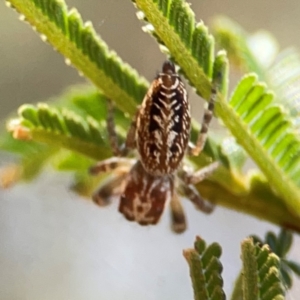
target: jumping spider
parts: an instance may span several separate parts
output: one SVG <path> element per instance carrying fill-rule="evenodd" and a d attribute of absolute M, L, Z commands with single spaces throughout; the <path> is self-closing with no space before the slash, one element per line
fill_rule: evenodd
<path fill-rule="evenodd" d="M 162 72 L 157 75 L 144 98 L 142 104 L 138 108 L 127 135 L 126 141 L 123 147 L 118 146 L 114 122 L 112 114 L 112 105 L 109 101 L 107 126 L 114 157 L 99 162 L 89 170 L 94 175 L 104 172 L 114 171 L 113 176 L 94 193 L 93 198 L 96 203 L 102 206 L 108 204 L 110 195 L 121 193 L 119 210 L 129 221 L 135 221 L 142 225 L 156 224 L 162 215 L 166 201 L 170 201 L 172 221 L 172 229 L 176 232 L 183 232 L 186 228 L 185 215 L 177 193 L 189 198 L 199 210 L 209 213 L 214 209 L 213 204 L 204 201 L 199 194 L 194 185 L 212 173 L 218 166 L 217 161 L 193 173 L 188 172 L 180 166 L 186 152 L 192 155 L 198 155 L 202 150 L 205 144 L 209 124 L 212 118 L 217 91 L 213 86 L 208 108 L 205 112 L 196 145 L 189 142 L 191 122 L 190 109 L 186 90 L 180 77 L 176 72 L 174 64 L 170 61 L 165 61 L 162 67 Z M 139 159 L 124 158 L 128 149 L 136 149 L 139 154 Z"/>

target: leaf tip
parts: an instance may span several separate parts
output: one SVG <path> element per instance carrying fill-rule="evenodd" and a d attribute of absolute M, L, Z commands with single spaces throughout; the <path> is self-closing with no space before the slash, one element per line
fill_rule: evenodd
<path fill-rule="evenodd" d="M 22 123 L 20 119 L 13 119 L 9 121 L 6 126 L 8 132 L 11 132 L 14 139 L 21 140 L 26 140 L 24 141 L 32 140 L 32 136 L 30 132 L 29 128 L 25 127 Z"/>

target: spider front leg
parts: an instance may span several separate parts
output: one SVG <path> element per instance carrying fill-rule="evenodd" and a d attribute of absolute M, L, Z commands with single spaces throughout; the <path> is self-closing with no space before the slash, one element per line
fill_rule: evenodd
<path fill-rule="evenodd" d="M 122 158 L 119 156 L 125 156 L 127 153 L 129 148 L 135 148 L 136 116 L 132 122 L 126 138 L 125 144 L 119 147 L 114 118 L 112 101 L 107 100 L 107 126 L 109 141 L 113 154 L 116 156 L 99 162 L 95 165 L 90 168 L 89 171 L 91 175 L 97 175 L 101 173 L 105 173 L 114 171 L 114 174 L 107 178 L 93 194 L 92 197 L 93 201 L 100 206 L 105 206 L 109 204 L 111 196 L 122 193 L 124 188 L 125 182 L 126 177 L 128 173 L 135 161 L 130 159 Z"/>
<path fill-rule="evenodd" d="M 98 205 L 102 207 L 109 205 L 111 202 L 112 195 L 113 196 L 119 195 L 122 191 L 124 187 L 124 183 L 126 178 L 127 173 L 123 174 L 113 174 L 103 181 L 99 187 L 93 192 L 92 197 L 93 202 Z"/>
<path fill-rule="evenodd" d="M 190 155 L 197 156 L 203 149 L 204 148 L 207 137 L 207 133 L 208 131 L 209 125 L 212 119 L 214 108 L 217 95 L 217 90 L 215 85 L 214 84 L 211 90 L 211 94 L 207 109 L 205 110 L 204 114 L 200 131 L 195 145 L 190 142 L 188 148 L 188 152 Z"/>
<path fill-rule="evenodd" d="M 116 156 L 125 156 L 127 153 L 129 149 L 133 149 L 137 146 L 135 144 L 136 124 L 137 116 L 139 112 L 139 108 L 138 108 L 135 116 L 132 121 L 128 132 L 126 138 L 125 144 L 119 146 L 117 136 L 115 122 L 114 123 L 113 105 L 112 103 L 109 99 L 107 102 L 107 127 L 109 139 L 110 146 L 111 146 L 113 154 Z"/>

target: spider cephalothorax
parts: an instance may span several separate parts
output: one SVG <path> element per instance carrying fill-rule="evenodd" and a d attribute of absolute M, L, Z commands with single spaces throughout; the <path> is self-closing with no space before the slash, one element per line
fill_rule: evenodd
<path fill-rule="evenodd" d="M 128 132 L 124 148 L 118 148 L 112 113 L 112 108 L 109 102 L 108 130 L 113 151 L 116 156 L 124 156 L 128 148 L 137 149 L 139 156 L 137 160 L 115 157 L 100 162 L 90 169 L 92 174 L 114 170 L 114 175 L 109 182 L 102 185 L 93 197 L 94 201 L 100 205 L 106 204 L 111 193 L 120 194 L 120 201 L 119 210 L 128 220 L 137 222 L 142 225 L 157 224 L 164 210 L 165 203 L 170 201 L 173 224 L 173 231 L 182 232 L 186 227 L 185 217 L 177 192 L 189 198 L 198 208 L 207 213 L 212 211 L 213 205 L 204 201 L 193 185 L 202 180 L 216 169 L 219 163 L 214 163 L 194 173 L 187 173 L 181 167 L 182 161 L 186 151 L 193 155 L 198 155 L 202 150 L 206 140 L 208 126 L 211 120 L 216 95 L 216 91 L 213 87 L 208 108 L 205 113 L 196 146 L 189 142 L 191 121 L 189 105 L 186 90 L 172 62 L 166 61 L 163 65 L 162 70 L 153 81 L 141 105 L 138 109 L 135 117 Z M 180 168 L 181 172 L 177 172 Z"/>

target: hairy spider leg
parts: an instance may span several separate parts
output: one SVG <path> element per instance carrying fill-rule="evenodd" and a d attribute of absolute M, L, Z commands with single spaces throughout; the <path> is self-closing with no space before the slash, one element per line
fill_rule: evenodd
<path fill-rule="evenodd" d="M 127 134 L 126 140 L 124 145 L 119 146 L 118 141 L 114 119 L 113 106 L 112 102 L 109 100 L 107 100 L 107 126 L 110 146 L 111 146 L 113 154 L 116 156 L 99 162 L 95 165 L 90 168 L 89 172 L 93 175 L 97 175 L 101 173 L 116 171 L 114 175 L 113 173 L 105 182 L 101 184 L 99 188 L 93 193 L 92 198 L 94 202 L 100 206 L 104 206 L 109 204 L 111 196 L 122 193 L 126 187 L 125 183 L 129 172 L 132 167 L 136 161 L 131 159 L 119 157 L 121 156 L 125 156 L 130 148 L 134 150 L 135 146 L 136 120 L 139 109 L 137 111 L 136 115 L 131 123 L 130 128 Z"/>
<path fill-rule="evenodd" d="M 107 119 L 106 119 L 108 135 L 110 145 L 114 156 L 122 156 L 123 152 L 125 152 L 125 149 L 121 149 L 123 148 L 119 146 L 116 130 L 115 127 L 116 129 L 114 118 L 114 112 L 113 105 L 111 101 L 112 100 L 107 100 Z"/>
<path fill-rule="evenodd" d="M 176 190 L 184 197 L 190 200 L 195 206 L 198 209 L 205 213 L 211 213 L 214 208 L 214 204 L 211 203 L 202 198 L 199 193 L 193 185 L 203 180 L 214 172 L 219 165 L 218 161 L 211 164 L 201 169 L 194 173 L 186 171 L 184 167 L 177 175 L 178 186 Z M 180 233 L 185 231 L 187 227 L 186 217 L 179 197 L 175 191 L 170 203 L 172 226 L 172 230 L 177 233 Z"/>
<path fill-rule="evenodd" d="M 221 164 L 217 161 L 214 162 L 200 169 L 195 172 L 191 172 L 187 171 L 184 169 L 180 172 L 180 177 L 187 185 L 192 184 L 196 184 L 202 181 L 213 173 L 220 165 Z"/>
<path fill-rule="evenodd" d="M 202 198 L 198 191 L 196 189 L 193 185 L 188 185 L 183 182 L 182 181 L 179 185 L 178 190 L 181 195 L 185 197 L 189 200 L 194 204 L 196 208 L 207 214 L 211 213 L 214 209 L 215 205 Z"/>
<path fill-rule="evenodd" d="M 138 108 L 135 116 L 132 121 L 128 132 L 126 138 L 125 144 L 119 146 L 114 119 L 113 105 L 111 101 L 107 99 L 107 126 L 109 141 L 112 151 L 115 156 L 123 156 L 127 155 L 129 149 L 133 149 L 136 147 L 135 138 L 136 128 L 136 124 L 137 116 L 139 112 L 139 108 Z"/>
<path fill-rule="evenodd" d="M 214 84 L 211 90 L 211 94 L 207 109 L 205 111 L 203 117 L 201 128 L 199 132 L 197 140 L 195 145 L 191 142 L 189 143 L 189 147 L 188 151 L 190 155 L 197 156 L 203 149 L 205 145 L 207 138 L 207 134 L 210 123 L 212 119 L 213 115 L 214 108 L 217 95 L 217 89 L 215 84 Z"/>
<path fill-rule="evenodd" d="M 174 175 L 158 176 L 152 176 L 145 171 L 140 161 L 137 160 L 119 157 L 113 157 L 99 162 L 90 168 L 90 174 L 95 175 L 106 172 L 117 171 L 120 173 L 104 184 L 94 193 L 93 198 L 94 202 L 101 206 L 109 204 L 109 198 L 115 188 L 119 185 L 119 190 L 121 194 L 119 207 L 119 211 L 124 215 L 127 220 L 135 221 L 142 225 L 156 224 L 159 220 L 164 210 L 165 204 L 172 197 L 174 188 Z"/>
<path fill-rule="evenodd" d="M 102 173 L 106 173 L 110 172 L 115 171 L 114 173 L 103 182 L 93 194 L 92 197 L 93 201 L 100 206 L 105 206 L 109 204 L 111 196 L 119 194 L 123 191 L 124 187 L 124 183 L 127 175 L 129 171 L 134 164 L 136 160 L 126 158 L 114 157 L 98 162 L 88 170 L 91 175 L 97 175 Z"/>
<path fill-rule="evenodd" d="M 112 157 L 98 162 L 89 169 L 89 173 L 92 175 L 97 175 L 101 173 L 105 173 L 116 170 L 117 169 L 127 167 L 127 169 L 131 167 L 135 162 L 137 160 L 126 158 L 116 157 Z"/>
<path fill-rule="evenodd" d="M 176 192 L 174 192 L 174 194 L 170 202 L 171 223 L 171 228 L 174 232 L 179 233 L 181 233 L 185 231 L 187 227 L 186 217 L 184 211 L 184 210 L 179 197 L 178 196 Z"/>
<path fill-rule="evenodd" d="M 182 196 L 186 197 L 188 199 L 194 204 L 196 208 L 206 213 L 211 213 L 214 209 L 215 205 L 209 202 L 202 198 L 202 197 L 193 185 L 203 180 L 213 173 L 219 166 L 219 162 L 214 162 L 209 165 L 200 169 L 195 172 L 189 172 L 183 169 L 177 174 L 181 181 L 178 189 Z M 204 113 L 201 128 L 197 140 L 196 145 L 193 145 L 190 141 L 188 152 L 192 155 L 197 156 L 203 149 L 205 145 L 207 138 L 207 134 L 210 122 L 211 122 L 216 99 L 217 95 L 217 89 L 215 83 L 211 90 L 211 94 L 208 106 Z"/>
<path fill-rule="evenodd" d="M 200 210 L 206 213 L 211 213 L 213 210 L 215 205 L 202 198 L 202 197 L 196 189 L 194 185 L 202 181 L 212 174 L 219 166 L 219 162 L 214 162 L 204 167 L 195 172 L 188 171 L 184 168 L 178 173 L 178 177 L 180 182 L 178 190 L 183 196 L 187 198 Z"/>
<path fill-rule="evenodd" d="M 127 172 L 116 174 L 112 174 L 102 182 L 100 186 L 93 192 L 92 197 L 93 202 L 101 207 L 109 205 L 111 201 L 112 196 L 116 196 L 122 193 L 124 186 L 125 181 L 128 171 L 125 171 Z"/>

